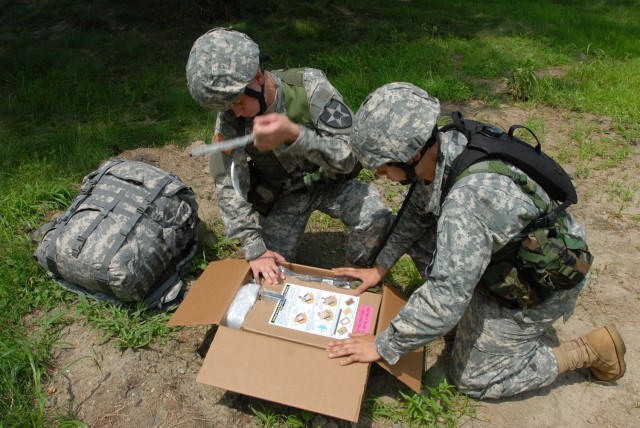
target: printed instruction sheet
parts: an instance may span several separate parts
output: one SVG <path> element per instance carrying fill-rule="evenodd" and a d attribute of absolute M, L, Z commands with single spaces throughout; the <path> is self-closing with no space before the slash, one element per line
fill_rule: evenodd
<path fill-rule="evenodd" d="M 342 339 L 348 337 L 349 333 L 353 332 L 357 317 L 359 297 L 343 294 L 336 291 L 325 291 L 290 283 L 286 283 L 282 292 L 285 297 L 276 307 L 269 321 L 270 324 L 333 338 Z"/>

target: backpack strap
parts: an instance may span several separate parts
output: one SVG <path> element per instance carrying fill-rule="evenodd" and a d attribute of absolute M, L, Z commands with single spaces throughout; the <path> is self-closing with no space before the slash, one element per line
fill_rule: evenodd
<path fill-rule="evenodd" d="M 541 144 L 538 138 L 532 130 L 526 126 L 520 125 L 515 124 L 510 127 L 508 131 L 508 134 L 510 138 L 514 138 L 514 131 L 518 129 L 524 129 L 526 130 L 533 136 L 537 143 L 534 149 L 538 154 L 541 154 L 542 149 L 541 148 Z"/>
<path fill-rule="evenodd" d="M 451 115 L 453 121 L 452 128 L 457 130 L 465 135 L 467 141 L 471 141 L 471 132 L 465 125 L 462 113 L 459 111 L 453 111 Z"/>
<path fill-rule="evenodd" d="M 85 230 L 81 234 L 77 236 L 75 241 L 71 245 L 71 255 L 76 258 L 78 257 L 86 241 L 91 234 L 97 227 L 108 215 L 115 207 L 120 201 L 120 199 L 114 198 L 102 208 L 101 206 L 100 212 L 93 220 Z"/>
<path fill-rule="evenodd" d="M 56 257 L 57 241 L 68 222 L 81 204 L 91 195 L 95 186 L 110 169 L 124 161 L 123 159 L 116 158 L 106 164 L 95 173 L 95 175 L 85 182 L 82 187 L 81 193 L 73 202 L 61 218 L 55 221 L 54 225 L 50 228 L 50 222 L 43 226 L 48 226 L 45 233 L 54 228 L 48 247 L 46 256 L 47 268 L 56 275 L 60 276 L 57 266 Z"/>
<path fill-rule="evenodd" d="M 503 161 L 496 159 L 492 159 L 479 162 L 472 165 L 466 169 L 454 179 L 454 184 L 466 177 L 475 173 L 495 173 L 509 177 L 529 196 L 536 207 L 545 212 L 549 210 L 549 205 L 537 194 L 538 184 L 525 174 L 513 170 L 506 165 Z"/>
<path fill-rule="evenodd" d="M 502 161 L 498 159 L 492 159 L 490 160 L 482 161 L 472 165 L 459 174 L 453 181 L 452 186 L 464 177 L 474 173 L 495 173 L 507 176 L 513 180 L 531 199 L 535 206 L 546 213 L 533 220 L 523 229 L 523 233 L 528 233 L 534 230 L 541 229 L 547 229 L 553 226 L 556 222 L 558 218 L 567 207 L 573 203 L 569 199 L 561 204 L 551 202 L 551 207 L 538 195 L 537 190 L 540 186 L 526 174 L 514 171 L 510 168 Z M 553 207 L 551 211 L 548 210 Z"/>

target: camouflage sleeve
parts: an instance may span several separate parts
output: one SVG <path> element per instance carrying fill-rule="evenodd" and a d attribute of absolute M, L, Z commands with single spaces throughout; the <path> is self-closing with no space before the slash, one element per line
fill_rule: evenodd
<path fill-rule="evenodd" d="M 376 337 L 376 347 L 381 356 L 389 363 L 394 364 L 402 354 L 418 348 L 438 338 L 455 326 L 464 312 L 472 296 L 474 289 L 490 260 L 492 252 L 503 246 L 523 229 L 539 212 L 528 197 L 509 178 L 495 174 L 474 174 L 457 183 L 442 207 L 442 212 L 438 222 L 436 252 L 426 282 L 412 296 L 391 322 L 389 328 Z"/>
<path fill-rule="evenodd" d="M 429 195 L 427 187 L 422 183 L 418 183 L 405 210 L 392 234 L 375 261 L 388 270 L 399 260 L 401 256 L 407 252 L 416 239 L 423 237 L 425 233 L 436 233 L 436 219 L 432 213 L 426 211 L 427 202 Z"/>
<path fill-rule="evenodd" d="M 349 107 L 345 104 L 341 95 L 331 84 L 320 70 L 305 68 L 304 82 L 310 108 L 314 129 L 309 128 L 301 125 L 299 138 L 286 149 L 294 154 L 303 156 L 311 162 L 325 169 L 331 173 L 348 174 L 356 167 L 356 158 L 351 152 L 348 142 L 352 124 L 353 115 Z"/>
<path fill-rule="evenodd" d="M 228 239 L 239 239 L 246 259 L 251 260 L 264 253 L 267 249 L 261 235 L 261 229 L 255 217 L 253 207 L 247 200 L 250 178 L 249 168 L 244 150 L 240 148 L 233 151 L 213 154 L 210 159 L 210 168 L 217 192 L 217 201 Z M 244 129 L 239 129 L 238 122 L 230 112 L 223 112 L 218 115 L 215 128 L 215 141 L 221 141 L 245 134 Z M 238 179 L 241 197 L 236 192 L 233 186 L 230 171 L 232 162 L 234 162 L 234 171 Z"/>

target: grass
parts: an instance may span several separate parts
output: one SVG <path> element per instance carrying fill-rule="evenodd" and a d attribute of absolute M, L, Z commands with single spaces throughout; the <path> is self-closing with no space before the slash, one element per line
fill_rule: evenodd
<path fill-rule="evenodd" d="M 257 405 L 256 407 L 250 406 L 251 411 L 253 412 L 257 419 L 259 424 L 265 427 L 275 427 L 300 428 L 309 426 L 316 415 L 313 412 L 303 411 L 287 415 L 278 413 L 272 408 L 262 405 Z"/>
<path fill-rule="evenodd" d="M 457 427 L 464 421 L 475 417 L 475 409 L 468 398 L 458 393 L 453 386 L 449 385 L 446 380 L 442 380 L 437 387 L 426 387 L 426 391 L 421 394 L 415 393 L 408 394 L 400 391 L 398 399 L 391 402 L 384 399 L 376 399 L 373 403 L 373 414 L 375 419 L 381 419 L 405 426 L 426 427 Z"/>
<path fill-rule="evenodd" d="M 153 340 L 161 344 L 165 344 L 177 328 L 167 326 L 171 314 L 166 312 L 154 313 L 147 311 L 141 303 L 136 308 L 125 308 L 105 303 L 81 299 L 77 306 L 78 318 L 85 319 L 96 328 L 102 331 L 103 335 L 99 344 L 112 340 L 115 346 L 122 350 L 133 348 L 143 348 L 149 346 Z"/>
<path fill-rule="evenodd" d="M 152 2 L 96 1 L 83 4 L 69 0 L 1 1 L 0 32 L 0 199 L 0 326 L 0 397 L 0 414 L 4 415 L 3 426 L 83 426 L 73 415 L 44 414 L 42 388 L 49 376 L 48 357 L 61 321 L 35 323 L 45 330 L 36 333 L 26 319 L 47 319 L 60 308 L 73 308 L 75 320 L 89 322 L 118 347 L 137 347 L 168 337 L 172 332 L 162 327 L 166 316 L 80 302 L 51 282 L 32 260 L 31 232 L 69 204 L 82 177 L 108 158 L 130 149 L 209 140 L 215 117 L 192 101 L 185 88 L 184 69 L 187 54 L 195 38 L 214 25 L 232 25 L 252 36 L 273 59 L 268 68 L 311 66 L 323 69 L 354 111 L 372 89 L 394 80 L 410 81 L 446 101 L 481 99 L 494 103 L 520 103 L 526 107 L 545 105 L 611 119 L 613 134 L 578 124 L 568 124 L 571 140 L 559 146 L 559 159 L 576 159 L 578 175 L 618 166 L 631 153 L 631 142 L 640 139 L 640 44 L 637 2 L 625 0 L 606 2 L 535 2 L 523 0 L 478 3 L 465 0 L 446 2 L 389 2 L 356 0 L 343 5 L 327 0 L 313 2 L 271 1 L 267 13 L 262 2 L 213 0 Z M 208 260 L 238 255 L 237 243 L 225 241 L 221 225 L 209 225 L 220 240 L 203 250 L 194 265 L 201 268 Z M 635 188 L 611 182 L 610 192 L 620 214 L 637 200 Z M 412 284 L 416 274 L 402 261 L 391 274 L 399 284 Z M 510 91 L 495 94 L 491 83 L 505 81 Z M 334 227 L 328 219 L 313 218 L 315 228 Z M 533 131 L 546 134 L 545 124 L 530 122 Z M 362 181 L 374 181 L 374 177 L 362 172 Z"/>

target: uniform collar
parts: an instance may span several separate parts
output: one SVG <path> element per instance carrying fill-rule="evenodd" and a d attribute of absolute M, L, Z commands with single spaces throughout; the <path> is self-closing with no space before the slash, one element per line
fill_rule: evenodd
<path fill-rule="evenodd" d="M 271 106 L 268 107 L 265 113 L 266 114 L 277 112 L 285 112 L 285 105 L 284 92 L 282 88 L 282 84 L 281 79 L 274 74 L 270 74 L 274 81 L 275 85 L 276 94 L 275 99 Z"/>
<path fill-rule="evenodd" d="M 434 177 L 433 183 L 428 186 L 430 191 L 431 196 L 428 202 L 427 210 L 437 215 L 440 215 L 441 207 L 440 203 L 442 188 L 447 179 L 450 168 L 453 161 L 463 150 L 467 142 L 466 138 L 460 133 L 456 131 L 452 131 L 441 134 L 438 157 Z"/>

